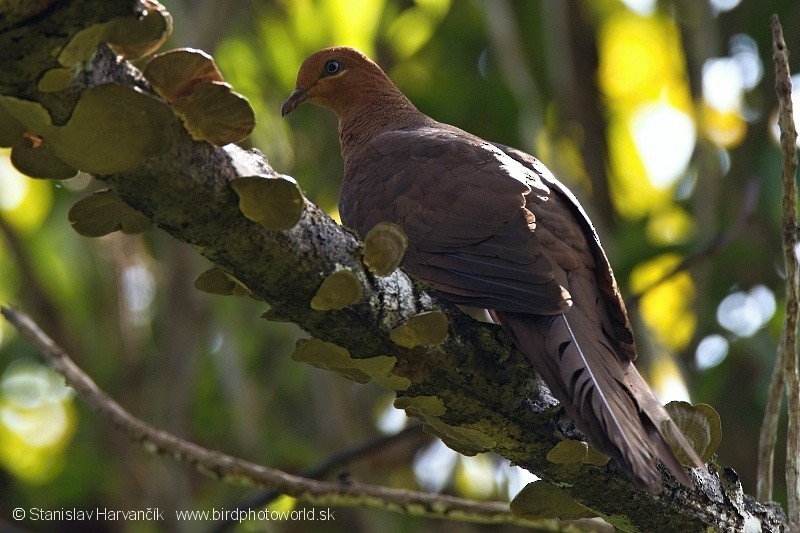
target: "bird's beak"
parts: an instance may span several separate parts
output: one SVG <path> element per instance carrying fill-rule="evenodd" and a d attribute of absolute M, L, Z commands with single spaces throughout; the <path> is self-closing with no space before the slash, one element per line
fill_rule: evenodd
<path fill-rule="evenodd" d="M 308 98 L 308 90 L 303 88 L 297 87 L 290 95 L 281 106 L 281 115 L 285 116 L 287 115 Z"/>

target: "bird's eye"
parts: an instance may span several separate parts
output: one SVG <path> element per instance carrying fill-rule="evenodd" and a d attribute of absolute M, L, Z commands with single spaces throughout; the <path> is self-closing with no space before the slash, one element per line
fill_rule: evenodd
<path fill-rule="evenodd" d="M 338 61 L 334 60 L 329 60 L 324 67 L 324 73 L 328 75 L 333 75 L 338 73 L 342 70 L 341 65 Z"/>

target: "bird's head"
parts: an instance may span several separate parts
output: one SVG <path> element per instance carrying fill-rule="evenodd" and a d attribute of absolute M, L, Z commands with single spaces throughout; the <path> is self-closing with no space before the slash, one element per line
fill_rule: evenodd
<path fill-rule="evenodd" d="M 306 58 L 299 70 L 295 89 L 282 105 L 281 114 L 285 116 L 301 104 L 307 101 L 330 109 L 340 115 L 347 111 L 348 107 L 364 99 L 371 89 L 394 86 L 378 65 L 357 50 L 349 47 L 334 47 L 320 50 Z"/>

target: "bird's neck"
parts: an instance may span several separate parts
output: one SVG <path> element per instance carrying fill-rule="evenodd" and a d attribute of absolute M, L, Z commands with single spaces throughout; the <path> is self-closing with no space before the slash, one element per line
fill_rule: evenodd
<path fill-rule="evenodd" d="M 346 110 L 339 112 L 339 132 L 342 152 L 345 162 L 367 146 L 370 140 L 377 135 L 389 131 L 425 124 L 433 120 L 420 111 L 401 93 L 397 89 L 370 94 L 355 105 L 348 106 Z"/>

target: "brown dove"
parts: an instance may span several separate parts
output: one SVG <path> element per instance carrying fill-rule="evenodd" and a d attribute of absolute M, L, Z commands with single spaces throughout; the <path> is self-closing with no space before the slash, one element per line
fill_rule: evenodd
<path fill-rule="evenodd" d="M 659 458 L 683 485 L 692 486 L 690 478 L 668 445 L 664 434 L 671 434 L 698 468 L 704 465 L 632 364 L 636 354 L 632 331 L 613 273 L 590 220 L 571 192 L 534 157 L 512 148 L 488 142 L 453 126 L 440 123 L 420 112 L 397 88 L 379 66 L 354 48 L 338 47 L 321 50 L 306 58 L 298 72 L 296 88 L 280 109 L 285 116 L 306 100 L 336 112 L 345 171 L 339 204 L 342 222 L 363 236 L 378 223 L 388 221 L 398 224 L 408 234 L 409 244 L 402 266 L 453 303 L 486 308 L 524 353 L 591 443 L 622 465 L 639 488 L 659 492 L 662 478 L 655 466 Z"/>

